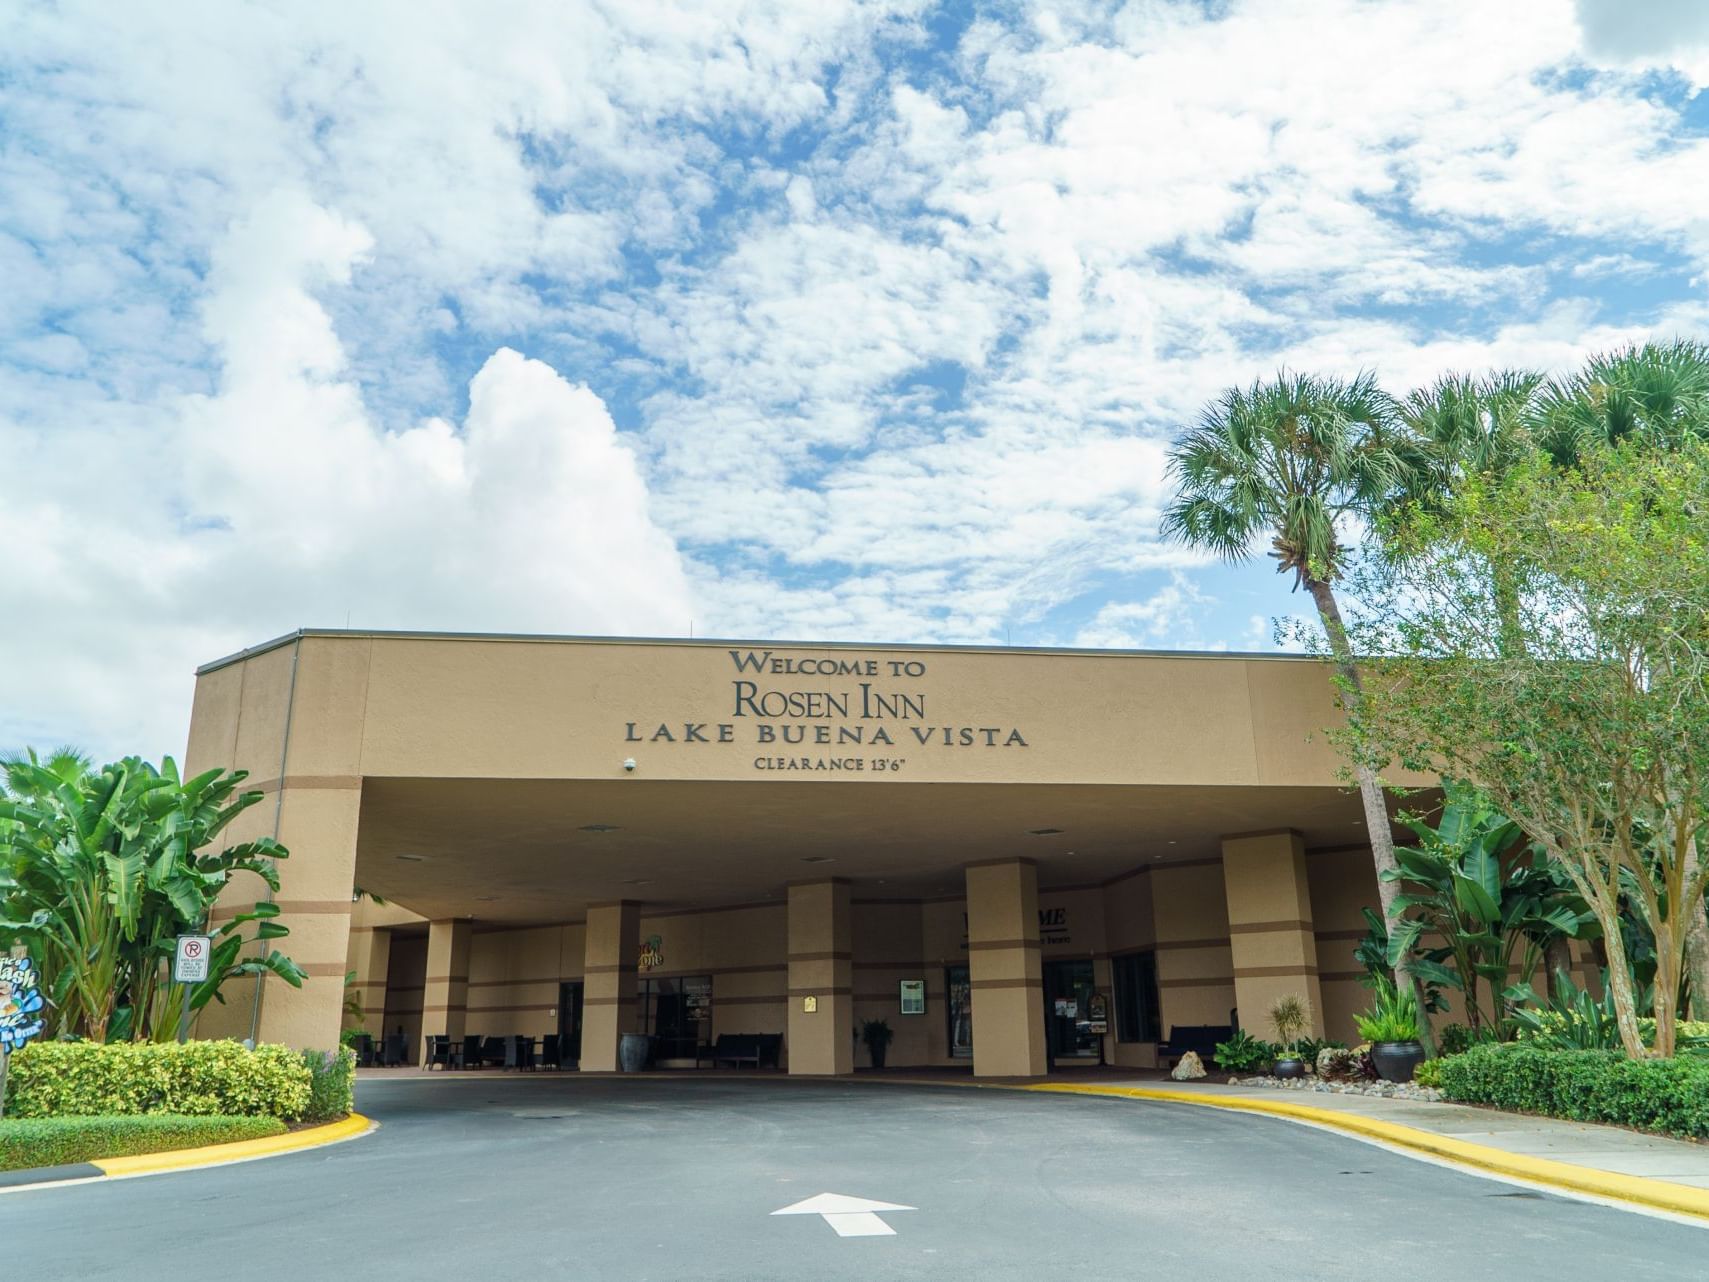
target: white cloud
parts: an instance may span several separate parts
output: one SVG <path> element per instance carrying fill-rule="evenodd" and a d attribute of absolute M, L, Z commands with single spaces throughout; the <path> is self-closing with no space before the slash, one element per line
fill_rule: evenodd
<path fill-rule="evenodd" d="M 661 631 L 943 641 L 998 639 L 1076 602 L 1089 644 L 1252 644 L 1248 601 L 1194 595 L 1202 561 L 1157 540 L 1166 441 L 1216 390 L 1287 365 L 1343 373 L 1370 366 L 1399 391 L 1451 367 L 1568 367 L 1592 347 L 1706 327 L 1709 143 L 1681 117 L 1702 44 L 1693 6 L 1622 25 L 1633 6 L 1584 0 L 1254 0 L 992 7 L 940 50 L 923 1 L 785 0 L 264 5 L 185 1 L 16 7 L 0 19 L 0 468 L 29 482 L 1 513 L 13 610 L 35 622 L 0 639 L 0 738 L 174 745 L 191 663 L 298 623 Z M 1173 576 L 1147 601 L 1080 602 L 1089 586 L 1152 570 Z"/>
<path fill-rule="evenodd" d="M 27 552 L 9 574 L 9 590 L 37 622 L 0 635 L 0 664 L 10 725 L 31 738 L 76 738 L 103 749 L 155 739 L 154 751 L 177 749 L 157 737 L 185 718 L 192 665 L 298 625 L 558 631 L 677 632 L 694 614 L 675 543 L 650 519 L 645 482 L 598 396 L 507 348 L 493 353 L 469 386 L 469 411 L 460 426 L 433 418 L 399 431 L 382 430 L 348 377 L 344 349 L 314 291 L 343 283 L 373 243 L 366 231 L 294 193 L 281 191 L 234 226 L 215 251 L 204 318 L 207 339 L 222 355 L 218 387 L 159 406 L 145 429 L 123 438 L 76 431 L 49 437 L 0 432 L 5 470 L 35 481 L 23 504 L 0 510 L 0 540 Z"/>

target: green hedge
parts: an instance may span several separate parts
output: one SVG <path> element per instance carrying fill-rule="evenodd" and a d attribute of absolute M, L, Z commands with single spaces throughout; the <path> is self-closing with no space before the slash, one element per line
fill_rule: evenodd
<path fill-rule="evenodd" d="M 38 1041 L 12 1055 L 5 1112 L 8 1117 L 104 1116 L 166 1113 L 195 1116 L 266 1116 L 295 1121 L 309 1108 L 314 1075 L 299 1054 L 279 1045 L 263 1045 L 252 1051 L 233 1041 L 193 1041 L 182 1044 L 64 1042 Z"/>
<path fill-rule="evenodd" d="M 27 1169 L 260 1138 L 285 1133 L 285 1124 L 276 1118 L 256 1116 L 190 1116 L 154 1114 L 145 1116 L 21 1118 L 0 1120 L 0 1170 Z"/>
<path fill-rule="evenodd" d="M 1631 1060 L 1614 1051 L 1543 1050 L 1521 1044 L 1481 1045 L 1441 1061 L 1442 1093 L 1450 1099 L 1577 1121 L 1611 1123 L 1686 1137 L 1709 1138 L 1709 1059 L 1697 1056 L 1662 1059 Z"/>
<path fill-rule="evenodd" d="M 333 1052 L 304 1051 L 301 1058 L 311 1074 L 310 1100 L 302 1115 L 303 1121 L 322 1122 L 341 1118 L 353 1111 L 356 1056 L 353 1049 L 343 1047 Z"/>

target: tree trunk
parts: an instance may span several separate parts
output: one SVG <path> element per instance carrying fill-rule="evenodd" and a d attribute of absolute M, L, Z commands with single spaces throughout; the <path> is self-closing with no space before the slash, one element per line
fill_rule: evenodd
<path fill-rule="evenodd" d="M 1564 973 L 1571 983 L 1572 959 L 1570 944 L 1566 937 L 1557 935 L 1551 938 L 1545 946 L 1544 959 L 1545 974 L 1543 991 L 1552 995 L 1556 1000 L 1565 1000 L 1567 995 L 1558 977 Z"/>
<path fill-rule="evenodd" d="M 1643 1042 L 1637 1021 L 1634 984 L 1624 947 L 1611 947 L 1607 949 L 1608 964 L 1607 973 L 1622 1044 L 1628 1056 L 1634 1059 L 1645 1058 L 1648 1052 Z"/>
<path fill-rule="evenodd" d="M 1690 988 L 1690 1014 L 1693 1021 L 1709 1020 L 1709 916 L 1706 912 L 1703 894 L 1698 894 L 1691 897 L 1684 916 L 1686 974 Z M 1699 870 L 1699 855 L 1696 842 L 1694 838 L 1688 843 L 1684 883 L 1688 888 L 1695 883 Z"/>
<path fill-rule="evenodd" d="M 1402 890 L 1393 876 L 1398 872 L 1390 820 L 1385 799 L 1375 770 L 1360 756 L 1355 759 L 1354 768 L 1364 811 L 1382 913 L 1392 938 L 1401 918 L 1394 905 Z M 1308 576 L 1305 581 L 1325 627 L 1338 673 L 1343 678 L 1342 704 L 1351 719 L 1361 712 L 1361 681 L 1331 584 Z M 1424 990 L 1411 969 L 1410 959 L 1403 959 L 1395 968 L 1397 984 L 1412 991 L 1417 1003 L 1421 1041 L 1432 1056 L 1435 1052 L 1434 1036 L 1424 1006 Z"/>

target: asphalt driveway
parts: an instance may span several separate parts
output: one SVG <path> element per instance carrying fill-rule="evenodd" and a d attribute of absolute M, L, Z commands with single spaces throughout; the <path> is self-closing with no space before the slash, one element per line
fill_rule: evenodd
<path fill-rule="evenodd" d="M 32 1279 L 280 1278 L 610 1280 L 691 1279 L 1195 1279 L 1407 1277 L 1595 1279 L 1701 1275 L 1709 1233 L 1691 1226 L 1515 1188 L 1281 1121 L 1162 1104 L 939 1087 L 754 1079 L 533 1078 L 492 1074 L 362 1082 L 358 1103 L 383 1129 L 351 1143 L 236 1166 L 0 1195 L 0 1228 L 9 1276 Z M 771 1213 L 823 1193 L 916 1208 L 845 1219 Z M 847 1215 L 856 1204 L 818 1203 Z"/>

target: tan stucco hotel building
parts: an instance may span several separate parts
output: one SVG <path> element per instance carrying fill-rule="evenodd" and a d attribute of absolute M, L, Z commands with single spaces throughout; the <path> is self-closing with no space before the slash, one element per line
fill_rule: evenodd
<path fill-rule="evenodd" d="M 277 899 L 305 985 L 235 983 L 197 1031 L 324 1047 L 338 1039 L 349 971 L 371 1034 L 403 1032 L 417 1060 L 426 1034 L 558 1034 L 576 1044 L 583 1070 L 613 1069 L 622 1032 L 653 1034 L 659 1063 L 693 1066 L 697 1049 L 724 1033 L 781 1033 L 783 1066 L 796 1075 L 850 1072 L 859 1020 L 884 1017 L 896 1032 L 888 1062 L 898 1066 L 971 1064 L 976 1075 L 1028 1076 L 1081 1063 L 1148 1066 L 1170 1026 L 1241 1024 L 1266 1037 L 1268 1003 L 1289 991 L 1309 999 L 1319 1031 L 1346 1038 L 1364 996 L 1352 952 L 1376 890 L 1359 806 L 1322 731 L 1339 717 L 1325 667 L 1298 657 L 302 631 L 206 665 L 197 677 L 188 766 L 241 766 L 267 797 L 240 817 L 232 839 L 274 834 L 290 850 Z"/>

